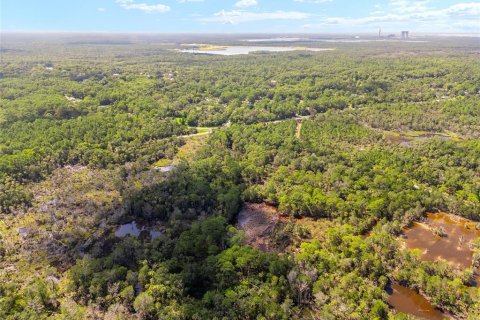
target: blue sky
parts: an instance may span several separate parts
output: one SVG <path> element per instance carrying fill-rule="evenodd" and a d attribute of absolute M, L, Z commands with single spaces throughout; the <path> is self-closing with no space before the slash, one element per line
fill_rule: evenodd
<path fill-rule="evenodd" d="M 1 31 L 64 31 L 141 32 L 318 32 L 377 32 L 379 26 L 386 33 L 407 29 L 413 32 L 480 32 L 480 1 L 422 0 L 413 1 L 409 0 L 247 0 L 80 0 L 76 1 L 62 0 L 0 0 Z"/>

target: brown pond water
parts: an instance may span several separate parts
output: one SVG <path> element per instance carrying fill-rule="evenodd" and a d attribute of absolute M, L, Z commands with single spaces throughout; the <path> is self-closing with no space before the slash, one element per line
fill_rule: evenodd
<path fill-rule="evenodd" d="M 439 310 L 434 308 L 432 304 L 423 296 L 417 293 L 413 290 L 398 284 L 394 283 L 391 287 L 389 291 L 390 297 L 388 302 L 396 311 L 416 316 L 422 319 L 437 320 L 448 319 L 448 317 Z"/>
<path fill-rule="evenodd" d="M 404 231 L 405 239 L 405 244 L 408 249 L 418 248 L 423 250 L 422 259 L 431 260 L 443 259 L 462 268 L 467 268 L 471 266 L 473 253 L 470 247 L 470 243 L 475 239 L 480 236 L 480 231 L 475 229 L 475 223 L 467 219 L 445 213 L 428 213 L 425 221 L 421 223 L 417 222 L 410 228 Z M 442 237 L 438 236 L 433 233 L 431 229 L 441 229 L 446 235 Z"/>
<path fill-rule="evenodd" d="M 404 230 L 404 238 L 405 246 L 409 249 L 419 249 L 423 250 L 422 259 L 433 261 L 441 259 L 451 263 L 463 269 L 471 267 L 473 253 L 470 247 L 471 242 L 480 236 L 480 231 L 476 229 L 475 222 L 451 214 L 443 213 L 428 213 L 424 222 L 415 222 L 412 227 Z M 426 298 L 414 291 L 398 284 L 393 284 L 389 291 L 390 297 L 389 302 L 397 311 L 417 316 L 426 319 L 443 319 L 449 317 L 433 307 Z M 441 230 L 444 236 L 435 235 L 433 230 Z"/>

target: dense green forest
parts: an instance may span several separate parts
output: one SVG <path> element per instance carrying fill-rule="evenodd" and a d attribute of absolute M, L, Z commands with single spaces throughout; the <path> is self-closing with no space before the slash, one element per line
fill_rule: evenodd
<path fill-rule="evenodd" d="M 398 310 L 389 301 L 393 282 L 421 294 L 446 317 L 477 320 L 480 316 L 480 294 L 476 282 L 480 258 L 480 241 L 468 242 L 468 269 L 441 259 L 422 259 L 422 248 L 410 250 L 403 245 L 403 232 L 430 212 L 445 212 L 480 223 L 480 71 L 478 39 L 436 37 L 422 42 L 307 43 L 311 46 L 335 48 L 329 51 L 260 52 L 235 56 L 216 56 L 176 52 L 181 43 L 151 39 L 122 42 L 67 38 L 40 38 L 30 42 L 10 34 L 1 46 L 0 82 L 0 319 L 416 319 L 408 310 Z M 248 232 L 239 221 L 239 212 L 252 204 L 267 205 L 274 211 L 275 226 L 265 236 L 272 245 L 266 248 L 248 243 Z M 119 227 L 133 222 L 146 228 L 138 234 L 119 235 Z M 208 39 L 212 44 L 239 44 L 236 38 Z M 431 228 L 441 238 L 444 230 Z"/>

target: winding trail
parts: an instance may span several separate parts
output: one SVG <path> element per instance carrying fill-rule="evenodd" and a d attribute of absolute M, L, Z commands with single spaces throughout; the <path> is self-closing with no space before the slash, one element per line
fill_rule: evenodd
<path fill-rule="evenodd" d="M 301 130 L 303 121 L 301 120 L 297 120 L 296 130 L 295 135 L 296 138 L 300 140 L 301 138 Z"/>
<path fill-rule="evenodd" d="M 278 120 L 276 120 L 268 121 L 249 124 L 246 125 L 265 124 L 271 124 L 284 122 L 294 120 L 298 121 L 297 122 L 297 124 L 295 136 L 300 139 L 301 129 L 302 124 L 303 120 L 313 119 L 312 116 L 297 116 L 295 117 Z M 208 131 L 205 131 L 192 134 L 176 136 L 179 138 L 183 138 L 194 137 L 210 135 L 214 130 L 227 127 L 227 125 L 223 125 L 223 126 L 212 127 L 208 127 Z M 193 128 L 200 129 L 205 129 L 205 127 L 191 127 Z"/>
<path fill-rule="evenodd" d="M 178 138 L 182 138 L 195 137 L 208 135 L 212 133 L 214 129 L 222 128 L 220 127 L 210 127 L 208 131 L 193 133 L 195 134 L 182 135 L 178 136 Z M 198 131 L 198 128 L 197 129 Z"/>

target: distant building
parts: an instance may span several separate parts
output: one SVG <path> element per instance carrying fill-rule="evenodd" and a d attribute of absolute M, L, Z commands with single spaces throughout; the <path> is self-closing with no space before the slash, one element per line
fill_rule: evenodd
<path fill-rule="evenodd" d="M 409 31 L 402 31 L 401 34 L 402 39 L 408 39 L 409 37 Z"/>

